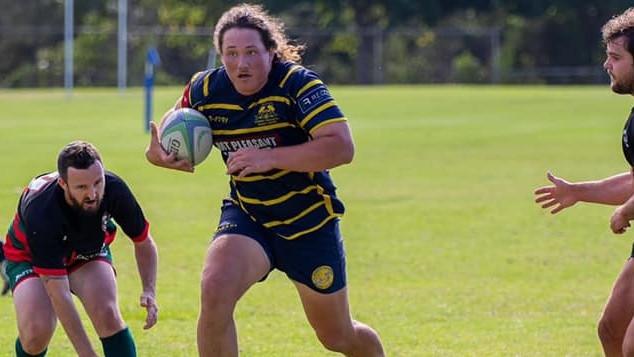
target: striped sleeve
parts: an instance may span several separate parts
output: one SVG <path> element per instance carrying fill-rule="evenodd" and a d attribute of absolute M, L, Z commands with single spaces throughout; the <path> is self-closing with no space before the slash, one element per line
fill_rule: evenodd
<path fill-rule="evenodd" d="M 346 121 L 346 119 L 327 87 L 315 72 L 302 68 L 302 70 L 295 70 L 289 81 L 290 85 L 295 89 L 293 92 L 298 108 L 298 120 L 300 125 L 306 132 L 311 133 L 324 125 L 336 122 Z"/>

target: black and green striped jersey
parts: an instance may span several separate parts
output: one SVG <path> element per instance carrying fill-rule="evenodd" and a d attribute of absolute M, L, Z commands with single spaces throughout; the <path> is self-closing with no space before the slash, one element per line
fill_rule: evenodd
<path fill-rule="evenodd" d="M 230 153 L 242 148 L 251 147 L 262 149 L 296 145 L 311 140 L 311 133 L 325 125 L 346 120 L 326 86 L 316 73 L 302 66 L 287 62 L 275 62 L 272 67 L 267 84 L 259 93 L 249 96 L 240 95 L 234 88 L 223 67 L 196 73 L 185 89 L 181 102 L 181 107 L 191 107 L 205 114 L 211 123 L 215 147 L 219 149 L 225 163 Z M 293 239 L 318 229 L 328 222 L 344 214 L 344 206 L 335 193 L 336 189 L 328 171 L 304 173 L 276 169 L 265 173 L 242 177 L 230 176 L 230 196 L 252 219 L 286 239 Z"/>
<path fill-rule="evenodd" d="M 105 186 L 103 198 L 98 210 L 94 215 L 80 214 L 66 203 L 63 190 L 58 182 L 59 174 L 55 172 L 41 175 L 33 179 L 23 191 L 20 197 L 16 214 L 8 229 L 4 246 L 4 252 L 7 259 L 18 262 L 23 261 L 32 263 L 34 271 L 39 274 L 50 275 L 67 275 L 66 268 L 79 259 L 88 259 L 99 254 L 104 245 L 109 245 L 115 239 L 117 228 L 113 220 L 121 227 L 126 235 L 136 243 L 148 238 L 149 225 L 140 206 L 127 184 L 116 174 L 106 171 L 104 176 Z"/>

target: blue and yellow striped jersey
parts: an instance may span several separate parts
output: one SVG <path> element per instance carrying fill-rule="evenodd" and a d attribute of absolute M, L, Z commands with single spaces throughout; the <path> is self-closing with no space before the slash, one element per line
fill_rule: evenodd
<path fill-rule="evenodd" d="M 185 90 L 181 105 L 193 108 L 205 114 L 211 123 L 215 146 L 220 150 L 225 163 L 230 153 L 246 147 L 254 147 L 262 149 L 296 145 L 311 140 L 311 133 L 323 125 L 346 120 L 326 86 L 314 72 L 297 64 L 285 62 L 275 62 L 272 67 L 268 82 L 259 93 L 251 96 L 243 96 L 236 91 L 230 81 L 224 67 L 200 72 L 194 75 Z M 344 214 L 344 206 L 335 193 L 336 189 L 327 171 L 304 173 L 276 169 L 265 173 L 243 177 L 232 176 L 230 182 L 230 197 L 255 221 L 286 239 L 293 239 L 318 229 L 328 222 Z"/>

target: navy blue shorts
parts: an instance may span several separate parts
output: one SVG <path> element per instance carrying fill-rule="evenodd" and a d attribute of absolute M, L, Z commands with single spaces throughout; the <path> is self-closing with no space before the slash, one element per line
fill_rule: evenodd
<path fill-rule="evenodd" d="M 251 238 L 258 242 L 266 253 L 271 264 L 271 270 L 277 269 L 285 273 L 290 279 L 306 285 L 315 291 L 321 293 L 333 293 L 345 287 L 347 283 L 345 267 L 345 252 L 338 219 L 334 219 L 316 231 L 291 240 L 284 239 L 251 219 L 240 207 L 228 200 L 224 200 L 218 227 L 213 238 L 226 234 L 240 234 Z"/>

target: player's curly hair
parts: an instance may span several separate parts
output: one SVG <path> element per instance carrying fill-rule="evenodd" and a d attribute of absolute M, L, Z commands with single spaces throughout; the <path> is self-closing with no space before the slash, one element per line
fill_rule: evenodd
<path fill-rule="evenodd" d="M 291 43 L 284 30 L 284 23 L 278 18 L 271 16 L 261 5 L 249 4 L 241 4 L 231 8 L 224 13 L 217 22 L 214 32 L 214 45 L 217 52 L 222 54 L 222 48 L 225 32 L 232 28 L 244 28 L 253 29 L 259 32 L 261 36 L 263 44 L 267 50 L 274 50 L 276 60 L 289 61 L 297 63 L 301 63 L 303 50 L 304 52 L 306 46 Z"/>
<path fill-rule="evenodd" d="M 607 43 L 622 36 L 626 37 L 625 45 L 628 52 L 634 56 L 634 7 L 630 7 L 622 13 L 614 16 L 604 24 L 601 31 L 602 33 L 603 42 Z"/>
<path fill-rule="evenodd" d="M 90 143 L 83 141 L 73 141 L 65 146 L 59 153 L 57 161 L 57 169 L 60 176 L 66 182 L 68 178 L 68 168 L 71 167 L 77 169 L 86 169 L 96 162 L 102 162 L 100 155 L 95 146 Z"/>

